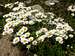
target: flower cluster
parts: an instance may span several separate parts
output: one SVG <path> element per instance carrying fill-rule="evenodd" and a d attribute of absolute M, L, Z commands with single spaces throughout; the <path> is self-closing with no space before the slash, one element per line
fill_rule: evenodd
<path fill-rule="evenodd" d="M 72 12 L 71 15 L 74 16 L 75 16 L 75 12 L 74 14 L 75 10 L 75 5 L 70 5 L 67 10 Z"/>
<path fill-rule="evenodd" d="M 52 20 L 50 24 L 52 24 L 56 25 L 56 28 L 51 30 L 49 30 L 46 28 L 42 28 L 38 31 L 36 33 L 37 37 L 40 33 L 44 32 L 46 34 L 39 36 L 41 37 L 38 37 L 37 41 L 44 41 L 46 37 L 47 38 L 51 38 L 54 34 L 56 36 L 55 40 L 59 42 L 61 44 L 63 44 L 65 38 L 66 41 L 69 37 L 72 38 L 73 38 L 73 34 L 71 34 L 67 35 L 68 31 L 74 32 L 73 31 L 75 30 L 71 29 L 73 28 L 69 26 L 68 23 L 63 22 L 64 19 L 60 18 L 56 18 L 58 19 L 54 19 L 53 22 Z"/>
<path fill-rule="evenodd" d="M 42 12 L 37 9 L 33 9 L 32 6 L 28 7 L 25 7 L 24 3 L 20 2 L 15 2 L 13 5 L 16 4 L 14 5 L 19 5 L 17 7 L 13 7 L 12 9 L 12 13 L 11 11 L 10 13 L 3 16 L 3 17 L 7 18 L 6 21 L 6 23 L 4 27 L 4 32 L 2 33 L 3 35 L 15 33 L 14 36 L 15 38 L 13 40 L 13 44 L 17 44 L 19 42 L 23 44 L 24 46 L 25 44 L 27 48 L 30 48 L 31 45 L 36 45 L 40 42 L 42 42 L 47 38 L 52 38 L 52 36 L 54 36 L 55 34 L 55 37 L 56 35 L 55 40 L 61 44 L 63 44 L 65 38 L 66 40 L 70 37 L 71 38 L 73 38 L 73 34 L 66 35 L 68 34 L 68 31 L 74 31 L 70 25 L 68 23 L 64 22 L 64 19 L 60 18 L 61 17 L 55 18 L 55 15 L 54 14 L 49 12 L 47 13 Z M 49 29 L 50 24 L 51 25 L 54 25 L 57 26 L 51 29 Z M 11 6 L 12 4 L 9 5 L 10 4 L 5 5 L 5 7 L 7 7 Z M 38 24 L 35 23 L 41 23 L 42 25 L 37 26 Z M 15 31 L 15 29 L 17 25 L 18 28 L 16 30 L 17 30 L 19 31 Z M 33 31 L 30 31 L 31 30 Z"/>
<path fill-rule="evenodd" d="M 25 8 L 24 3 L 20 2 L 15 2 L 13 5 L 16 4 L 14 5 L 18 5 L 18 7 L 16 7 L 12 8 L 12 11 L 14 12 L 10 12 L 10 13 L 3 16 L 3 17 L 7 18 L 6 21 L 6 23 L 4 27 L 4 32 L 2 33 L 3 35 L 10 34 L 14 33 L 14 30 L 16 26 L 21 25 L 22 27 L 16 32 L 14 36 L 16 37 L 13 39 L 13 44 L 18 44 L 16 43 L 20 42 L 25 45 L 25 44 L 29 43 L 33 41 L 34 37 L 32 37 L 30 32 L 28 31 L 28 27 L 25 25 L 33 25 L 36 23 L 34 22 L 39 22 L 39 23 L 43 21 L 41 20 L 45 20 L 40 18 L 45 18 L 48 16 L 44 15 L 45 14 L 36 9 L 34 9 L 31 7 L 26 7 Z M 12 3 L 9 4 L 5 4 L 5 8 L 6 7 L 10 8 L 11 5 L 12 7 Z M 29 46 L 31 45 L 27 45 L 27 49 Z"/>
<path fill-rule="evenodd" d="M 75 5 L 70 5 L 68 8 L 68 10 L 74 12 L 75 10 Z"/>

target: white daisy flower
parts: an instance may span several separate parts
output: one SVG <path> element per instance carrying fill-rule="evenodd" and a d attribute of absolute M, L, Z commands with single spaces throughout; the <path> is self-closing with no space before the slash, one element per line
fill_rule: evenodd
<path fill-rule="evenodd" d="M 33 39 L 35 38 L 31 37 L 27 39 L 29 39 L 29 41 L 33 41 Z"/>
<path fill-rule="evenodd" d="M 11 27 L 8 31 L 8 34 L 10 34 L 14 32 L 12 28 Z"/>
<path fill-rule="evenodd" d="M 16 7 L 11 10 L 16 11 L 17 11 L 21 8 Z"/>
<path fill-rule="evenodd" d="M 35 23 L 35 22 L 31 20 L 30 22 L 29 20 L 29 24 L 32 25 Z"/>
<path fill-rule="evenodd" d="M 20 36 L 24 33 L 22 32 L 18 32 L 16 33 L 18 37 L 19 36 Z"/>
<path fill-rule="evenodd" d="M 44 33 L 48 31 L 47 28 L 43 28 L 39 31 L 45 32 Z"/>
<path fill-rule="evenodd" d="M 36 54 L 34 54 L 34 56 L 39 56 Z"/>
<path fill-rule="evenodd" d="M 67 45 L 67 47 L 70 47 L 70 45 Z"/>
<path fill-rule="evenodd" d="M 42 41 L 43 42 L 47 36 L 45 35 L 41 35 L 43 36 L 38 37 L 37 41 Z"/>
<path fill-rule="evenodd" d="M 73 13 L 70 14 L 73 16 L 75 16 L 75 14 Z"/>
<path fill-rule="evenodd" d="M 20 40 L 19 37 L 15 37 L 13 40 L 13 44 L 17 44 Z"/>
<path fill-rule="evenodd" d="M 25 35 L 27 37 L 31 36 L 30 35 L 30 32 L 26 32 Z"/>
<path fill-rule="evenodd" d="M 25 47 L 29 49 L 31 46 L 32 45 L 28 45 Z"/>
<path fill-rule="evenodd" d="M 24 26 L 20 29 L 25 32 L 29 29 L 28 28 Z"/>
<path fill-rule="evenodd" d="M 60 44 L 63 44 L 63 41 L 59 41 Z"/>
<path fill-rule="evenodd" d="M 73 46 L 72 46 L 69 48 L 73 48 Z"/>
<path fill-rule="evenodd" d="M 32 42 L 32 45 L 37 45 L 38 42 L 35 40 Z"/>
<path fill-rule="evenodd" d="M 70 36 L 68 37 L 73 38 L 73 35 L 71 34 L 68 35 Z"/>
<path fill-rule="evenodd" d="M 6 34 L 5 30 L 2 34 L 2 35 L 6 35 Z"/>
<path fill-rule="evenodd" d="M 40 34 L 42 31 L 40 30 L 38 31 L 36 31 L 36 35 Z"/>
<path fill-rule="evenodd" d="M 67 41 L 68 37 L 69 36 L 64 36 L 64 40 L 65 38 Z"/>
<path fill-rule="evenodd" d="M 12 26 L 12 22 L 10 22 L 6 24 L 5 27 L 11 27 Z"/>
<path fill-rule="evenodd" d="M 62 37 L 56 37 L 56 41 L 63 41 Z"/>
<path fill-rule="evenodd" d="M 24 26 L 18 31 L 17 35 L 21 35 L 28 30 L 28 28 Z"/>
<path fill-rule="evenodd" d="M 7 18 L 6 21 L 6 22 L 10 22 L 12 19 L 11 18 Z"/>
<path fill-rule="evenodd" d="M 29 29 L 26 27 L 23 28 L 25 32 Z"/>
<path fill-rule="evenodd" d="M 26 35 L 24 34 L 20 36 L 21 39 L 24 38 L 22 39 L 26 38 Z"/>
<path fill-rule="evenodd" d="M 21 39 L 21 43 L 24 44 L 30 43 L 29 42 L 29 40 L 27 39 Z"/>
<path fill-rule="evenodd" d="M 48 38 L 53 36 L 53 33 L 50 31 L 46 32 L 45 34 Z"/>
<path fill-rule="evenodd" d="M 8 31 L 9 29 L 9 27 L 4 27 L 4 31 Z"/>

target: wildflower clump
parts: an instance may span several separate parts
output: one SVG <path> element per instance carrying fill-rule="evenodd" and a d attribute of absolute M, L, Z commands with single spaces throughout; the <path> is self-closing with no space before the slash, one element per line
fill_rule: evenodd
<path fill-rule="evenodd" d="M 71 5 L 69 6 L 68 6 L 67 10 L 70 11 L 72 16 L 75 16 L 75 5 Z"/>
<path fill-rule="evenodd" d="M 6 14 L 2 17 L 6 18 L 6 23 L 4 27 L 4 30 L 2 34 L 5 35 L 7 34 L 12 35 L 14 36 L 13 43 L 13 44 L 17 44 L 20 43 L 24 45 L 28 48 L 29 48 L 33 45 L 36 45 L 41 42 L 45 42 L 43 41 L 47 38 L 51 38 L 54 36 L 56 37 L 54 38 L 56 42 L 60 42 L 58 43 L 63 44 L 65 39 L 66 40 L 69 38 L 73 38 L 73 34 L 68 34 L 68 31 L 73 32 L 74 31 L 70 25 L 67 23 L 63 21 L 65 20 L 60 17 L 57 18 L 53 13 L 49 12 L 45 13 L 47 12 L 42 12 L 37 9 L 33 9 L 32 6 L 27 7 L 23 4 L 25 3 L 19 2 L 15 2 L 13 5 L 18 5 L 15 7 L 12 6 L 12 12 L 8 13 L 10 14 Z M 13 4 L 8 5 L 10 4 L 6 5 L 8 6 L 5 5 L 5 7 L 9 7 L 10 6 Z"/>

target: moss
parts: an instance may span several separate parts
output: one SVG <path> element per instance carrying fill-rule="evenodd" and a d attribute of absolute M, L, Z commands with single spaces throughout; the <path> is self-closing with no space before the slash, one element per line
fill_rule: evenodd
<path fill-rule="evenodd" d="M 0 18 L 0 35 L 2 33 L 4 25 L 5 25 L 5 20 L 1 15 Z"/>
<path fill-rule="evenodd" d="M 39 56 L 65 56 L 65 52 L 62 48 L 60 44 L 54 45 L 53 46 L 51 45 L 49 40 L 44 41 L 43 43 L 41 43 L 34 47 L 29 50 L 33 53 L 35 53 Z"/>

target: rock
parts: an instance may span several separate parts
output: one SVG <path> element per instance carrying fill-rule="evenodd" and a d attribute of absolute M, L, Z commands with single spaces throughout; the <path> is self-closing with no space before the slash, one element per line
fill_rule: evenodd
<path fill-rule="evenodd" d="M 32 6 L 32 9 L 36 9 L 42 12 L 44 12 L 44 10 L 41 6 L 37 4 L 37 5 Z"/>
<path fill-rule="evenodd" d="M 24 1 L 28 4 L 29 4 L 33 1 L 29 0 Z"/>
<path fill-rule="evenodd" d="M 12 42 L 11 44 L 10 39 L 9 37 L 11 36 L 5 36 L 1 38 L 0 41 L 0 56 L 23 56 L 24 53 L 20 53 L 22 52 L 17 48 L 12 46 Z"/>
<path fill-rule="evenodd" d="M 45 0 L 45 5 L 49 6 L 54 5 L 56 5 L 54 4 L 60 2 L 57 0 L 47 0 L 46 2 Z"/>

